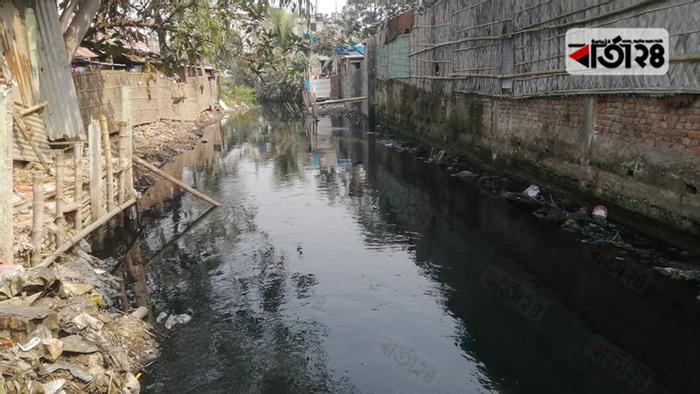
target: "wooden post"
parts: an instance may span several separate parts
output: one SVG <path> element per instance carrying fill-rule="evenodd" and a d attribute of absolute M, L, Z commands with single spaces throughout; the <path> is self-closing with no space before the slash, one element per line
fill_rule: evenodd
<path fill-rule="evenodd" d="M 64 206 L 64 179 L 65 181 L 64 152 L 62 148 L 57 151 L 55 156 L 56 176 L 56 195 L 55 199 L 56 231 L 56 246 L 63 244 L 65 239 L 65 229 Z"/>
<path fill-rule="evenodd" d="M 119 157 L 118 166 L 119 170 L 118 185 L 118 204 L 121 204 L 125 201 L 127 190 L 126 176 L 128 169 L 131 164 L 127 157 L 127 151 L 126 122 L 119 122 L 119 136 L 118 153 Z"/>
<path fill-rule="evenodd" d="M 114 179 L 113 160 L 111 152 L 111 143 L 108 122 L 106 116 L 101 115 L 99 120 L 103 141 L 103 146 L 105 161 L 105 165 L 107 188 L 106 204 L 108 213 L 115 208 L 114 195 Z"/>
<path fill-rule="evenodd" d="M 102 158 L 101 137 L 98 123 L 93 119 L 90 123 L 88 129 L 89 159 L 89 173 L 90 181 L 89 186 L 90 194 L 91 216 L 93 222 L 98 220 L 105 213 L 102 204 Z"/>
<path fill-rule="evenodd" d="M 82 164 L 83 148 L 83 142 L 79 142 L 74 145 L 74 151 L 73 149 L 74 157 L 74 202 L 77 207 L 75 210 L 75 228 L 76 232 L 82 231 L 83 224 L 80 212 L 82 208 L 83 182 L 83 168 Z"/>
<path fill-rule="evenodd" d="M 0 90 L 0 196 L 4 196 L 0 200 L 0 234 L 4 234 L 0 237 L 0 260 L 10 265 L 13 261 L 14 250 L 13 245 L 13 205 L 11 196 L 13 191 L 13 164 L 12 157 L 13 123 L 11 113 L 13 104 L 11 97 L 11 90 L 4 86 Z"/>
<path fill-rule="evenodd" d="M 31 241 L 34 248 L 30 262 L 32 266 L 38 265 L 41 261 L 41 256 L 42 248 L 44 223 L 43 219 L 44 207 L 44 195 L 43 174 L 40 172 L 33 172 L 33 222 L 31 236 Z"/>

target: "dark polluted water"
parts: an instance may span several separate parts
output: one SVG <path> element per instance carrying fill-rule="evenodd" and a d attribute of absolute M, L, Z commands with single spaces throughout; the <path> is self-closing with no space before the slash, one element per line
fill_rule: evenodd
<path fill-rule="evenodd" d="M 700 329 L 695 285 L 660 276 L 631 260 L 626 267 L 635 277 L 623 277 L 615 264 L 628 258 L 620 251 L 592 246 L 472 185 L 446 175 L 443 169 L 382 144 L 361 119 L 321 118 L 316 131 L 302 120 L 284 121 L 272 111 L 258 111 L 206 129 L 206 142 L 165 168 L 222 202 L 223 206 L 204 214 L 208 206 L 186 194 L 155 204 L 174 192 L 167 184 L 157 184 L 146 197 L 159 212 L 144 218 L 143 237 L 137 240 L 126 259 L 130 292 L 139 304 L 152 306 L 152 319 L 164 312 L 192 315 L 191 323 L 167 329 L 156 323 L 163 356 L 148 369 L 143 385 L 146 392 L 220 393 L 692 393 L 700 383 Z"/>

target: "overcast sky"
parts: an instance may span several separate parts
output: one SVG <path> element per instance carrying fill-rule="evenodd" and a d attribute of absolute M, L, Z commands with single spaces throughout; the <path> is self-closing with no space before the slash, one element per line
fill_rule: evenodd
<path fill-rule="evenodd" d="M 335 12 L 336 2 L 337 4 L 337 8 L 338 12 L 342 11 L 342 7 L 346 4 L 346 0 L 315 0 L 318 5 L 317 12 L 328 14 Z"/>

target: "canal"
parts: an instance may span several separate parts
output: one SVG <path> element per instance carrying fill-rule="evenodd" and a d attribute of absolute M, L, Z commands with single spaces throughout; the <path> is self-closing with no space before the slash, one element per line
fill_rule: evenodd
<path fill-rule="evenodd" d="M 153 320 L 163 313 L 187 314 L 192 320 L 168 329 L 156 323 L 162 355 L 148 370 L 143 383 L 146 392 L 209 393 L 680 393 L 698 392 L 700 359 L 700 336 L 696 286 L 657 274 L 627 251 L 586 243 L 552 223 L 545 222 L 472 183 L 448 175 L 442 167 L 426 162 L 369 132 L 363 119 L 322 117 L 316 127 L 303 120 L 285 120 L 271 110 L 250 113 L 207 128 L 200 146 L 164 167 L 224 204 L 213 211 L 190 195 L 179 195 L 166 183 L 158 183 L 145 195 L 142 236 L 132 245 L 125 264 L 132 302 L 151 307 Z M 619 276 L 621 263 L 633 278 Z"/>

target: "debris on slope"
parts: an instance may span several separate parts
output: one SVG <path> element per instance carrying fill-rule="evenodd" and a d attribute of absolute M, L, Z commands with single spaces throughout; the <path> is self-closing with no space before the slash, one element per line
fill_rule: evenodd
<path fill-rule="evenodd" d="M 0 392 L 13 393 L 28 393 L 139 392 L 139 384 L 134 374 L 155 360 L 159 355 L 157 344 L 149 330 L 149 326 L 138 317 L 123 314 L 114 309 L 112 301 L 118 294 L 118 280 L 106 272 L 107 268 L 102 261 L 79 249 L 63 263 L 50 268 L 0 269 L 0 325 Z"/>

